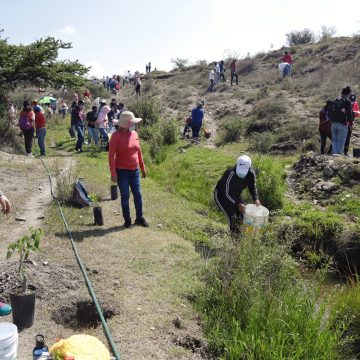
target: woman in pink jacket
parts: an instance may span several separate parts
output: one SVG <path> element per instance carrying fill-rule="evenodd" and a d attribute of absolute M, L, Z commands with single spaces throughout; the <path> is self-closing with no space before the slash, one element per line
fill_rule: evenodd
<path fill-rule="evenodd" d="M 107 115 L 110 111 L 111 110 L 109 106 L 106 105 L 102 107 L 98 115 L 97 120 L 97 124 L 99 127 L 99 131 L 102 138 L 107 142 L 108 140 L 107 130 L 108 126 L 108 117 Z"/>

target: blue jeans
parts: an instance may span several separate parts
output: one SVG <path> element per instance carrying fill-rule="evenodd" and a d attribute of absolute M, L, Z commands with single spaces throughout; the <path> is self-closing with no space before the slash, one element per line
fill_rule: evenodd
<path fill-rule="evenodd" d="M 337 154 L 341 155 L 344 151 L 344 147 L 348 131 L 348 125 L 337 122 L 333 122 L 331 126 L 332 134 L 332 139 L 333 143 L 332 146 L 332 150 L 333 154 Z"/>
<path fill-rule="evenodd" d="M 79 125 L 75 125 L 75 127 L 77 134 L 77 141 L 75 150 L 82 150 L 82 146 L 84 142 L 84 126 Z"/>
<path fill-rule="evenodd" d="M 290 76 L 291 67 L 290 64 L 288 64 L 284 67 L 283 71 L 282 76 L 284 79 L 286 76 Z"/>
<path fill-rule="evenodd" d="M 100 135 L 102 136 L 103 140 L 108 141 L 108 137 L 107 132 L 105 128 L 99 128 Z"/>
<path fill-rule="evenodd" d="M 40 149 L 40 153 L 41 155 L 45 155 L 45 143 L 46 129 L 45 127 L 43 128 L 36 129 L 36 133 L 38 140 L 38 145 Z"/>
<path fill-rule="evenodd" d="M 200 123 L 191 123 L 192 132 L 192 136 L 193 138 L 197 138 L 199 137 L 199 133 L 202 125 L 202 122 L 198 122 Z"/>
<path fill-rule="evenodd" d="M 98 138 L 99 134 L 97 129 L 96 128 L 92 128 L 88 127 L 88 144 L 91 145 L 89 144 L 93 141 L 96 146 L 98 143 Z"/>
<path fill-rule="evenodd" d="M 134 196 L 134 203 L 136 211 L 136 218 L 138 219 L 143 216 L 142 203 L 142 198 L 140 184 L 140 169 L 134 170 L 116 169 L 117 177 L 117 181 L 120 192 L 121 198 L 121 204 L 123 216 L 125 221 L 129 221 L 131 219 L 130 215 L 130 211 L 129 202 L 130 195 L 129 186 Z"/>

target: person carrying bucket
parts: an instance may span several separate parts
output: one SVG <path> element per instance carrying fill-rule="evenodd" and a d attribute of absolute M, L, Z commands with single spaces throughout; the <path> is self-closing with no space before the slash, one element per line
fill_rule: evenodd
<path fill-rule="evenodd" d="M 256 176 L 254 171 L 251 167 L 251 160 L 247 155 L 243 155 L 238 158 L 235 167 L 228 168 L 218 182 L 214 191 L 214 198 L 217 205 L 224 214 L 228 221 L 231 232 L 238 232 L 237 225 L 239 223 L 239 219 L 242 220 L 245 212 L 245 207 L 244 202 L 241 196 L 243 190 L 248 188 L 256 206 L 260 206 L 261 204 L 258 196 L 258 192 L 256 184 Z"/>

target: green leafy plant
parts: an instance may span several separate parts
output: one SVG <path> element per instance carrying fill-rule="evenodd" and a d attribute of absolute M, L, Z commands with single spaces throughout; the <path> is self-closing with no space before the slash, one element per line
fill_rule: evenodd
<path fill-rule="evenodd" d="M 20 255 L 19 262 L 18 272 L 20 277 L 22 281 L 22 292 L 26 293 L 28 285 L 28 280 L 26 272 L 26 268 L 24 267 L 24 263 L 27 259 L 31 253 L 39 252 L 40 248 L 40 241 L 43 234 L 43 229 L 37 229 L 29 228 L 29 234 L 22 237 L 15 242 L 9 245 L 6 257 L 8 259 L 16 252 Z"/>

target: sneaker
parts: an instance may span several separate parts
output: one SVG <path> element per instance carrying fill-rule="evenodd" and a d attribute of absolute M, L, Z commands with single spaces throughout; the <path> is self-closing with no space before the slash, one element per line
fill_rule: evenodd
<path fill-rule="evenodd" d="M 126 228 L 130 228 L 132 224 L 131 219 L 127 220 L 125 220 L 124 227 Z"/>
<path fill-rule="evenodd" d="M 140 217 L 142 218 L 138 218 L 135 220 L 135 224 L 138 225 L 145 227 L 149 227 L 149 223 L 147 221 L 144 217 Z"/>
<path fill-rule="evenodd" d="M 10 314 L 12 310 L 10 305 L 9 305 L 5 303 L 0 302 L 0 316 L 5 316 Z"/>
<path fill-rule="evenodd" d="M 26 155 L 27 157 L 34 158 L 35 156 L 31 153 L 27 153 Z"/>
<path fill-rule="evenodd" d="M 340 154 L 333 154 L 333 157 L 340 157 Z"/>

